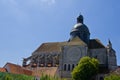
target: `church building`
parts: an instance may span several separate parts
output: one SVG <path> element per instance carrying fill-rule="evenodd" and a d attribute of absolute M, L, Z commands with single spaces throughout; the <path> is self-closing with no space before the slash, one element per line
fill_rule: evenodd
<path fill-rule="evenodd" d="M 32 53 L 30 57 L 26 58 L 23 59 L 23 67 L 24 67 L 31 70 L 36 70 L 36 71 L 47 68 L 47 69 L 51 69 L 56 68 L 56 75 L 57 75 L 62 78 L 71 78 L 71 72 L 73 69 L 78 63 L 81 58 L 85 56 L 89 56 L 89 57 L 98 59 L 99 63 L 99 73 L 97 77 L 96 76 L 96 80 L 103 80 L 104 75 L 109 73 L 111 71 L 116 69 L 117 68 L 116 53 L 112 46 L 112 44 L 110 40 L 109 39 L 108 44 L 107 46 L 103 45 L 99 39 L 90 39 L 90 32 L 88 28 L 84 23 L 84 19 L 82 15 L 79 15 L 77 18 L 77 23 L 75 24 L 70 32 L 70 37 L 68 41 L 62 42 L 53 42 L 43 43 Z"/>

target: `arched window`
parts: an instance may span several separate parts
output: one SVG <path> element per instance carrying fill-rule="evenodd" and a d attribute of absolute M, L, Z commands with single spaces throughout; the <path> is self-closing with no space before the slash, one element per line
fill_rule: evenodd
<path fill-rule="evenodd" d="M 102 77 L 100 77 L 100 80 L 104 80 L 104 78 Z"/>
<path fill-rule="evenodd" d="M 66 71 L 66 64 L 64 64 L 64 71 Z"/>
<path fill-rule="evenodd" d="M 68 71 L 70 71 L 70 64 L 68 64 Z"/>
<path fill-rule="evenodd" d="M 75 65 L 73 63 L 72 66 L 72 71 L 74 69 Z"/>

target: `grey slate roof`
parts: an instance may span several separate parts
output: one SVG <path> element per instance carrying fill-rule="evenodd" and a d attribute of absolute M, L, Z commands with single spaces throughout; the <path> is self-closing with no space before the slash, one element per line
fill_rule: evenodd
<path fill-rule="evenodd" d="M 105 46 L 99 41 L 101 40 L 95 39 L 91 39 L 89 42 L 89 47 L 88 45 L 89 49 L 96 49 L 101 48 L 105 48 Z"/>
<path fill-rule="evenodd" d="M 68 41 L 62 42 L 54 42 L 44 43 L 37 48 L 33 53 L 34 54 L 37 52 L 44 52 L 42 53 L 46 52 L 44 53 L 56 52 L 60 53 L 61 51 L 61 47 L 64 46 L 72 46 L 76 45 L 83 46 L 87 46 L 87 44 L 83 42 L 80 38 L 76 37 L 74 39 L 69 42 Z M 96 49 L 101 48 L 105 48 L 103 44 L 97 39 L 91 39 L 88 46 L 89 49 Z"/>
<path fill-rule="evenodd" d="M 73 41 L 67 42 L 69 41 L 62 42 L 58 42 L 48 43 L 44 43 L 41 45 L 39 45 L 41 46 L 37 48 L 33 53 L 34 54 L 36 52 L 49 52 L 47 53 L 52 52 L 61 52 L 61 47 L 64 46 L 71 46 L 76 45 L 87 46 L 82 40 L 77 37 L 72 40 Z"/>

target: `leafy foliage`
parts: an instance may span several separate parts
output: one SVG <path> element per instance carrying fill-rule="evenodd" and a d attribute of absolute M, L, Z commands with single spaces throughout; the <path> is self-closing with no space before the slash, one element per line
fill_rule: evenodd
<path fill-rule="evenodd" d="M 120 80 L 120 75 L 113 74 L 109 74 L 111 75 L 105 77 L 104 80 Z"/>
<path fill-rule="evenodd" d="M 19 75 L 17 74 L 6 73 L 0 72 L 0 80 L 35 80 L 35 78 L 31 76 L 28 76 L 20 74 Z"/>
<path fill-rule="evenodd" d="M 78 66 L 75 67 L 72 72 L 72 78 L 75 80 L 88 80 L 92 79 L 92 77 L 96 75 L 98 72 L 98 67 L 99 63 L 97 59 L 88 57 L 85 57 L 81 58 L 80 62 L 79 60 Z"/>
<path fill-rule="evenodd" d="M 56 76 L 52 77 L 52 76 L 42 74 L 42 77 L 41 75 L 40 80 L 64 80 L 66 79 L 61 79 Z"/>
<path fill-rule="evenodd" d="M 36 80 L 35 77 L 31 76 L 28 76 L 20 74 L 19 75 L 17 74 L 6 73 L 0 72 L 0 80 Z M 64 80 L 66 79 L 61 79 L 55 76 L 54 77 L 47 75 L 42 75 L 40 78 L 40 80 Z"/>

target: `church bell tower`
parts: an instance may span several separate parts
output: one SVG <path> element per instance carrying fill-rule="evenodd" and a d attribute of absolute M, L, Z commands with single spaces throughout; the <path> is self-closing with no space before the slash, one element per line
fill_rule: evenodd
<path fill-rule="evenodd" d="M 76 23 L 70 33 L 70 37 L 71 35 L 70 40 L 70 42 L 73 38 L 78 37 L 87 44 L 89 44 L 90 34 L 88 27 L 84 24 L 84 19 L 82 15 L 79 15 L 77 18 L 77 25 Z"/>

